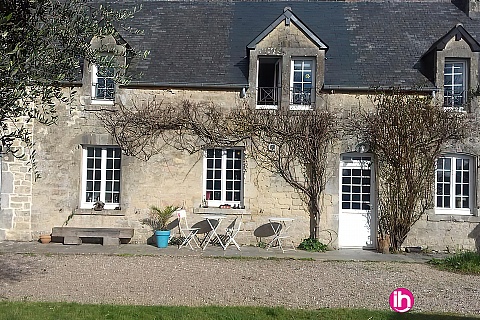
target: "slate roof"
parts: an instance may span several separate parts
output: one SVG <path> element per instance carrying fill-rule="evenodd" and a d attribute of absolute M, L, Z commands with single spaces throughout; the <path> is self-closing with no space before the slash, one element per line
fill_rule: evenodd
<path fill-rule="evenodd" d="M 150 50 L 149 58 L 135 65 L 136 70 L 144 73 L 141 79 L 134 80 L 131 84 L 167 86 L 236 87 L 248 87 L 248 59 L 246 46 L 282 14 L 284 7 L 290 7 L 293 13 L 328 46 L 325 74 L 325 88 L 366 88 L 374 86 L 434 86 L 418 69 L 420 59 L 435 43 L 460 23 L 475 40 L 480 41 L 480 19 L 472 19 L 449 1 L 442 0 L 408 1 L 397 2 L 368 1 L 358 2 L 322 1 L 164 1 L 151 0 L 143 1 L 124 0 L 109 4 L 118 8 L 141 3 L 143 7 L 129 24 L 145 31 L 143 35 L 135 35 L 121 32 L 126 42 L 137 48 Z"/>

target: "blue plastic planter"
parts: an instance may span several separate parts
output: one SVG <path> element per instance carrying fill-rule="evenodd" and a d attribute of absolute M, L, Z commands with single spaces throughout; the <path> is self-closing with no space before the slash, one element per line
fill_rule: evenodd
<path fill-rule="evenodd" d="M 157 247 L 160 248 L 166 248 L 168 245 L 169 240 L 170 236 L 170 230 L 163 231 L 157 230 L 154 234 L 156 239 Z"/>

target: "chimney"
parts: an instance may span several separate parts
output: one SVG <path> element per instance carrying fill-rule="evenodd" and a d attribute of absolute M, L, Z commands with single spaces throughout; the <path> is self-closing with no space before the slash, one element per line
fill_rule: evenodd
<path fill-rule="evenodd" d="M 452 3 L 465 13 L 468 16 L 473 19 L 475 19 L 480 18 L 480 0 L 452 0 Z"/>
<path fill-rule="evenodd" d="M 478 0 L 468 0 L 468 16 L 472 18 L 480 18 L 480 1 Z"/>

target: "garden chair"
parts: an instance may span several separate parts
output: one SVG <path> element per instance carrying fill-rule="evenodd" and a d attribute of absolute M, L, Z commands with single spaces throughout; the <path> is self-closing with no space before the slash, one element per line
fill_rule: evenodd
<path fill-rule="evenodd" d="M 242 220 L 237 217 L 227 226 L 225 235 L 226 239 L 224 250 L 231 244 L 235 245 L 240 252 L 241 250 L 239 244 L 236 242 L 235 237 L 237 235 L 241 228 L 242 224 Z"/>
<path fill-rule="evenodd" d="M 179 245 L 179 249 L 188 245 L 193 251 L 194 249 L 191 243 L 192 239 L 193 240 L 197 248 L 201 247 L 196 239 L 196 235 L 199 230 L 199 228 L 190 228 L 188 224 L 187 218 L 187 214 L 185 209 L 179 209 L 181 210 L 177 210 L 178 226 L 179 232 L 183 240 Z"/>

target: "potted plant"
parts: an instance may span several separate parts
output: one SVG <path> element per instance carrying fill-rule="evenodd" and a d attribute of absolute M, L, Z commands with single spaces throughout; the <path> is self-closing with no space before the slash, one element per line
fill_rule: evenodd
<path fill-rule="evenodd" d="M 156 239 L 157 247 L 164 248 L 168 246 L 168 242 L 170 237 L 170 230 L 167 229 L 167 225 L 169 220 L 173 215 L 173 214 L 179 207 L 169 205 L 162 209 L 162 208 L 155 206 L 151 206 L 150 209 L 149 216 L 141 221 L 142 223 L 147 225 L 151 227 L 154 233 Z"/>

